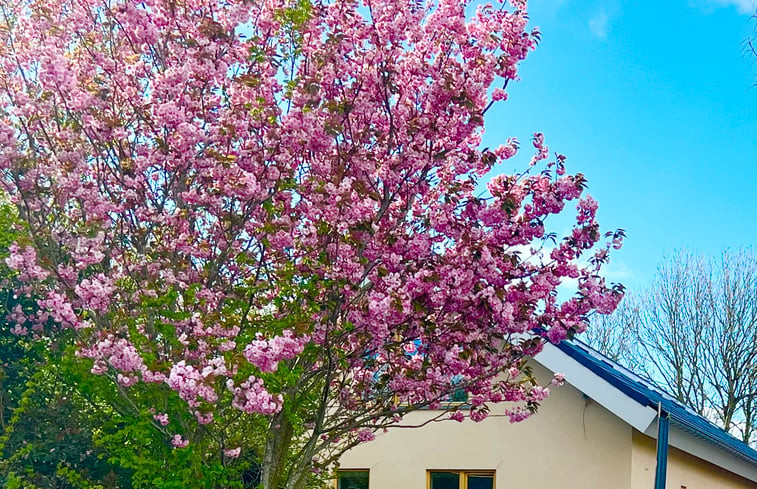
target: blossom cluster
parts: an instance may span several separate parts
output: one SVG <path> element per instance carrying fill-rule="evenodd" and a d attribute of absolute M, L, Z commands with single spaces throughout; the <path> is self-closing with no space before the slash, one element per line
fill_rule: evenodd
<path fill-rule="evenodd" d="M 284 330 L 281 336 L 277 336 L 268 341 L 264 339 L 262 333 L 257 333 L 256 339 L 246 346 L 244 352 L 245 358 L 263 372 L 274 372 L 280 361 L 292 359 L 302 352 L 305 346 L 309 340 L 307 336 L 295 337 L 291 330 Z"/>
<path fill-rule="evenodd" d="M 84 279 L 75 286 L 74 290 L 82 302 L 82 307 L 97 312 L 107 312 L 114 289 L 113 282 L 102 274 L 99 274 L 91 278 Z"/>
<path fill-rule="evenodd" d="M 234 395 L 232 406 L 248 414 L 257 413 L 268 415 L 274 414 L 280 410 L 283 400 L 282 396 L 270 394 L 265 388 L 262 380 L 251 376 L 236 386 L 231 378 L 227 382 L 227 386 Z"/>
<path fill-rule="evenodd" d="M 14 242 L 9 248 L 9 255 L 5 262 L 10 268 L 20 272 L 19 279 L 23 281 L 27 281 L 43 280 L 47 278 L 49 274 L 46 270 L 37 263 L 37 254 L 35 249 L 31 246 L 27 246 L 22 249 Z"/>

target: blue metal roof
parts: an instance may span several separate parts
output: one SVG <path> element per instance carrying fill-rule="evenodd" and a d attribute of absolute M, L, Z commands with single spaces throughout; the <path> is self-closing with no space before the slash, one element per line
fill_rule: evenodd
<path fill-rule="evenodd" d="M 757 465 L 757 451 L 680 403 L 653 383 L 637 375 L 584 344 L 575 340 L 565 341 L 556 346 L 560 350 L 634 400 L 643 405 L 657 409 L 659 405 L 663 411 L 669 414 L 671 423 L 688 432 L 752 464 Z"/>

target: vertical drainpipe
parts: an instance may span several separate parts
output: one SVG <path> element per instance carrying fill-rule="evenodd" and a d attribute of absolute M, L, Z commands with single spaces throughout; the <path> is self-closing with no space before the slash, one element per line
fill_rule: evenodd
<path fill-rule="evenodd" d="M 669 414 L 662 411 L 661 403 L 658 403 L 658 426 L 656 467 L 655 482 L 654 489 L 665 489 L 666 485 L 666 480 L 668 449 L 669 421 Z"/>

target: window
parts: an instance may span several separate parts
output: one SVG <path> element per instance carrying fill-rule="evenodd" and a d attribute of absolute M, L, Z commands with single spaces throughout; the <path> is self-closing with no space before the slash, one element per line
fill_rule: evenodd
<path fill-rule="evenodd" d="M 348 470 L 337 470 L 337 489 L 369 489 L 369 470 L 365 469 L 352 469 Z"/>
<path fill-rule="evenodd" d="M 494 471 L 428 471 L 428 489 L 494 489 Z"/>
<path fill-rule="evenodd" d="M 468 392 L 464 389 L 459 389 L 452 392 L 452 393 L 445 397 L 444 402 L 451 403 L 467 403 L 468 399 Z M 452 378 L 452 385 L 458 384 L 462 382 L 462 377 Z"/>

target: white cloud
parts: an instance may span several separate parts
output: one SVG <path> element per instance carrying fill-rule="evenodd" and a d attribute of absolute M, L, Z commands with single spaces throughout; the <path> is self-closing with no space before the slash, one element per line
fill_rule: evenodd
<path fill-rule="evenodd" d="M 632 280 L 635 276 L 634 272 L 625 262 L 613 261 L 611 260 L 603 269 L 602 275 L 610 282 L 618 282 L 622 283 L 627 280 Z"/>
<path fill-rule="evenodd" d="M 723 7 L 734 6 L 739 13 L 750 15 L 755 14 L 757 9 L 757 2 L 754 0 L 705 0 L 706 5 L 712 7 Z M 702 2 L 698 2 L 701 7 Z"/>
<path fill-rule="evenodd" d="M 609 31 L 609 17 L 607 13 L 604 8 L 591 17 L 588 22 L 588 26 L 592 34 L 601 39 L 606 38 Z"/>

